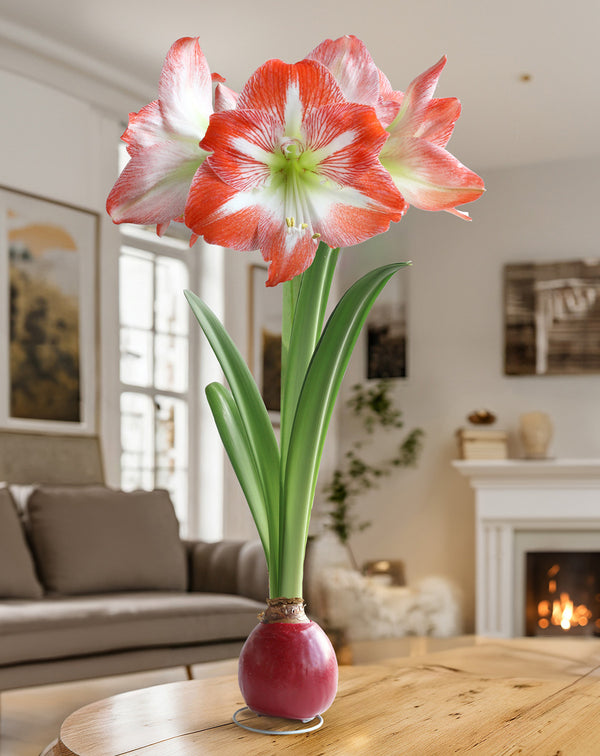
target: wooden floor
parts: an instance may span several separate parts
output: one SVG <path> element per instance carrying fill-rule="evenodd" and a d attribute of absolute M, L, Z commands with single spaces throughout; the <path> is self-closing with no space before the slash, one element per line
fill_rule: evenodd
<path fill-rule="evenodd" d="M 66 683 L 5 692 L 0 695 L 0 756 L 38 756 L 47 745 L 57 737 L 60 725 L 68 714 L 84 705 L 128 690 L 187 679 L 184 667 L 174 669 L 79 682 Z M 194 678 L 210 677 L 237 673 L 237 659 L 193 666 Z"/>

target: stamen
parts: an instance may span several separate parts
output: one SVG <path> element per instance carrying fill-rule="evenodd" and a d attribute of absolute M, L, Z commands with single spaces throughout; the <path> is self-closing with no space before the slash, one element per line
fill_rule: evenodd
<path fill-rule="evenodd" d="M 308 224 L 306 223 L 302 223 L 300 228 L 304 230 L 308 228 Z"/>
<path fill-rule="evenodd" d="M 311 238 L 314 240 L 319 239 L 321 236 L 321 234 L 319 233 L 314 233 Z"/>
<path fill-rule="evenodd" d="M 293 217 L 286 217 L 286 224 L 288 228 L 292 228 L 295 227 L 295 218 Z"/>

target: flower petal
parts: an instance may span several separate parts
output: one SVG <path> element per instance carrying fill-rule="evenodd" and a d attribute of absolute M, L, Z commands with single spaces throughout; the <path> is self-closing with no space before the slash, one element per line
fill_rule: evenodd
<path fill-rule="evenodd" d="M 484 192 L 484 185 L 481 178 L 444 149 L 423 139 L 391 137 L 381 154 L 382 163 L 390 173 L 396 186 L 409 203 L 423 210 L 451 210 L 460 205 L 477 199 Z"/>
<path fill-rule="evenodd" d="M 270 176 L 269 164 L 272 162 L 274 150 L 279 150 L 279 142 L 283 134 L 283 125 L 279 123 L 268 113 L 262 111 L 237 109 L 214 114 L 205 137 L 201 143 L 202 148 L 211 153 L 209 160 L 212 169 L 219 177 L 233 188 L 243 190 L 262 185 Z"/>
<path fill-rule="evenodd" d="M 441 147 L 445 147 L 451 136 L 456 122 L 460 115 L 461 109 L 461 105 L 459 100 L 455 98 L 434 98 L 429 103 L 426 109 L 423 122 L 417 130 L 414 136 L 422 138 Z"/>
<path fill-rule="evenodd" d="M 212 112 L 212 80 L 208 64 L 199 46 L 198 39 L 188 37 L 177 40 L 172 46 L 167 54 L 159 82 L 159 101 L 162 114 L 167 128 L 176 133 L 201 139 L 207 127 L 209 118 Z"/>
<path fill-rule="evenodd" d="M 316 170 L 318 174 L 341 185 L 353 184 L 359 180 L 364 171 L 379 165 L 378 156 L 388 136 L 381 126 L 372 108 L 355 104 L 346 103 L 314 109 L 307 114 L 302 125 L 302 129 L 307 149 L 318 164 Z"/>
<path fill-rule="evenodd" d="M 265 261 L 270 262 L 266 286 L 271 287 L 291 279 L 305 271 L 313 261 L 318 244 L 309 231 L 298 229 L 289 229 L 281 224 L 278 219 L 264 215 L 259 224 L 259 244 Z"/>
<path fill-rule="evenodd" d="M 255 199 L 251 193 L 244 194 L 229 186 L 218 177 L 206 161 L 198 171 L 192 182 L 185 210 L 185 224 L 198 236 L 203 236 L 207 242 L 233 249 L 248 251 L 258 249 L 258 224 L 259 214 Z"/>
<path fill-rule="evenodd" d="M 378 118 L 384 129 L 391 124 L 397 116 L 404 98 L 403 92 L 393 90 L 389 81 L 383 72 L 379 69 L 379 97 L 375 107 Z"/>
<path fill-rule="evenodd" d="M 155 100 L 141 109 L 138 113 L 130 113 L 128 127 L 123 134 L 121 138 L 127 145 L 127 151 L 131 156 L 142 150 L 164 141 L 168 137 L 164 127 L 164 123 L 160 109 L 159 102 Z"/>
<path fill-rule="evenodd" d="M 306 60 L 293 64 L 286 64 L 279 60 L 269 60 L 258 69 L 247 82 L 240 94 L 237 104 L 237 109 L 249 109 L 262 110 L 269 114 L 277 121 L 289 124 L 289 116 L 290 108 L 298 108 L 298 118 L 301 119 L 306 111 L 313 108 L 345 101 L 342 92 L 327 69 L 316 61 Z"/>
<path fill-rule="evenodd" d="M 107 199 L 107 210 L 115 223 L 163 224 L 182 215 L 191 182 L 204 154 L 194 143 L 172 140 L 140 151 L 134 154 L 119 177 Z"/>
<path fill-rule="evenodd" d="M 214 108 L 215 112 L 226 110 L 235 109 L 239 95 L 233 90 L 221 83 L 216 85 L 215 96 L 215 104 Z"/>
<path fill-rule="evenodd" d="M 403 136 L 413 136 L 421 124 L 436 87 L 440 75 L 448 59 L 444 55 L 436 64 L 414 79 L 406 90 L 398 116 L 389 129 L 391 133 L 401 132 Z"/>
<path fill-rule="evenodd" d="M 326 66 L 333 75 L 343 94 L 348 101 L 375 107 L 379 98 L 379 72 L 371 56 L 363 42 L 352 34 L 333 40 L 326 40 L 316 47 L 306 58 L 311 60 L 315 60 Z"/>

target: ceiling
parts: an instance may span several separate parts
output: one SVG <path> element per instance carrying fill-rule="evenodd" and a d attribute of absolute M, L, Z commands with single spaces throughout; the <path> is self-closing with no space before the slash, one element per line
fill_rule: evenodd
<path fill-rule="evenodd" d="M 148 91 L 154 92 L 164 56 L 171 43 L 180 36 L 198 36 L 212 70 L 225 76 L 230 86 L 238 91 L 251 73 L 268 58 L 278 57 L 290 62 L 300 59 L 324 38 L 351 33 L 361 37 L 395 89 L 405 89 L 410 80 L 446 53 L 449 59 L 437 91 L 438 96 L 459 96 L 464 111 L 448 148 L 474 170 L 599 155 L 600 93 L 600 0 L 504 0 L 494 3 L 483 0 L 308 0 L 297 3 L 271 0 L 172 0 L 148 10 L 150 0 L 0 0 L 0 20 L 24 27 L 146 83 Z"/>

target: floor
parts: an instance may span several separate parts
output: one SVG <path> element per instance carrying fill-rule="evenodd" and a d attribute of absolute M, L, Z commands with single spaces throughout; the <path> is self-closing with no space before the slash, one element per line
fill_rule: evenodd
<path fill-rule="evenodd" d="M 73 711 L 91 702 L 128 690 L 187 679 L 184 667 L 166 670 L 105 678 L 89 681 L 66 683 L 5 692 L 0 697 L 0 756 L 38 756 L 47 745 L 56 738 L 62 721 Z M 198 678 L 237 673 L 237 659 L 208 663 L 193 666 L 194 677 Z"/>

